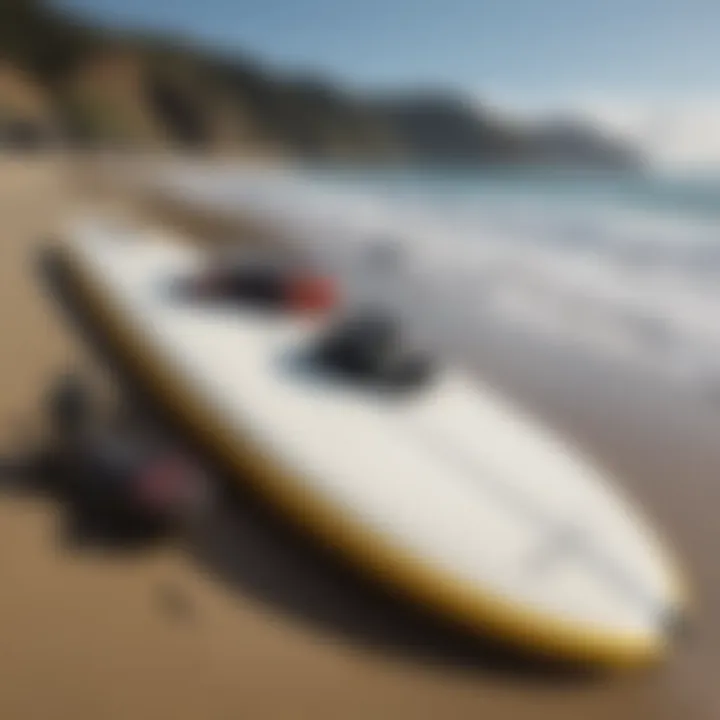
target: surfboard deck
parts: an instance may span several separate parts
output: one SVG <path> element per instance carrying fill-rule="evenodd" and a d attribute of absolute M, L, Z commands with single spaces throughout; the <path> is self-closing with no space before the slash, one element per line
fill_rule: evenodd
<path fill-rule="evenodd" d="M 203 268 L 203 253 L 190 247 L 145 239 L 93 224 L 81 224 L 66 233 L 59 248 L 64 266 L 101 327 L 149 382 L 160 401 L 182 415 L 206 447 L 296 519 L 365 570 L 433 610 L 441 612 L 473 630 L 555 658 L 617 666 L 643 664 L 661 659 L 668 651 L 672 627 L 686 600 L 674 567 L 655 536 L 633 507 L 592 463 L 475 378 L 449 366 L 419 392 L 400 396 L 371 391 L 331 376 L 308 360 L 308 350 L 320 328 L 317 321 L 261 313 L 249 308 L 198 303 L 176 291 L 179 282 Z"/>

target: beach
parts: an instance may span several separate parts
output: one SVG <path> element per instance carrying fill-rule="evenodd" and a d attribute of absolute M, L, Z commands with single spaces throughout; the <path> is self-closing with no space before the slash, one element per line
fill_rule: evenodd
<path fill-rule="evenodd" d="M 551 676 L 501 667 L 464 645 L 442 639 L 440 630 L 405 615 L 403 607 L 361 588 L 296 547 L 293 537 L 255 512 L 241 512 L 224 534 L 221 553 L 207 544 L 166 543 L 137 552 L 108 553 L 89 546 L 74 547 L 62 538 L 63 509 L 3 478 L 0 501 L 0 670 L 3 675 L 0 716 L 7 719 L 58 718 L 369 718 L 598 718 L 712 719 L 720 714 L 720 694 L 714 681 L 720 662 L 720 579 L 716 567 L 720 409 L 647 376 L 543 345 L 523 346 L 516 337 L 496 335 L 472 356 L 479 372 L 546 420 L 569 434 L 614 473 L 675 548 L 697 601 L 690 633 L 661 668 L 600 679 Z M 6 455 L 41 422 L 37 408 L 44 387 L 58 370 L 93 364 L 39 284 L 33 268 L 34 251 L 77 205 L 100 200 L 89 196 L 69 159 L 0 160 L 0 327 L 2 331 L 0 417 L 0 446 Z M 133 197 L 120 200 L 117 207 L 141 221 L 170 223 L 195 234 L 208 226 Z M 101 201 L 113 202 L 109 190 Z"/>

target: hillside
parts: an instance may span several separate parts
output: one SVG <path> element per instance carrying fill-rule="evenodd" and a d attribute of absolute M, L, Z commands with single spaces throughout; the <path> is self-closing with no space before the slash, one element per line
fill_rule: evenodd
<path fill-rule="evenodd" d="M 522 130 L 495 118 L 455 96 L 433 93 L 383 99 L 354 96 L 317 78 L 300 79 L 268 72 L 257 64 L 238 57 L 225 57 L 171 38 L 102 30 L 53 10 L 43 0 L 0 0 L 0 142 L 29 145 L 51 142 L 78 147 L 120 147 L 168 149 L 253 156 L 286 156 L 328 161 L 449 163 L 474 164 L 492 162 L 584 162 L 626 166 L 638 160 L 631 150 L 586 128 L 571 128 L 567 143 L 564 125 L 553 134 Z"/>
<path fill-rule="evenodd" d="M 530 159 L 529 138 L 518 129 L 486 114 L 463 98 L 443 93 L 414 94 L 376 102 L 374 108 L 398 134 L 412 157 L 423 163 L 436 163 L 472 164 L 494 162 L 525 161 Z"/>

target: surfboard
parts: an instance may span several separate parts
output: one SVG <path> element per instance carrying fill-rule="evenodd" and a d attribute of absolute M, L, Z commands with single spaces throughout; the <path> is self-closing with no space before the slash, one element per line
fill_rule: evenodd
<path fill-rule="evenodd" d="M 157 399 L 182 417 L 203 444 L 237 474 L 237 482 L 251 482 L 282 510 L 367 573 L 418 603 L 476 632 L 552 658 L 611 666 L 643 665 L 665 657 L 687 599 L 673 562 L 655 532 L 614 482 L 582 453 L 478 379 L 449 364 L 429 384 L 411 393 L 387 394 L 341 380 L 308 361 L 308 349 L 322 330 L 322 320 L 262 313 L 240 306 L 212 306 L 192 301 L 176 292 L 177 283 L 194 276 L 205 263 L 200 249 L 84 222 L 64 234 L 58 248 L 67 275 L 100 329 L 145 380 Z"/>

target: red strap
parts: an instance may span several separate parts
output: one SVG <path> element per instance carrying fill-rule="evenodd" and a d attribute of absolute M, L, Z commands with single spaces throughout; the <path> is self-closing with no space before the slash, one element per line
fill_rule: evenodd
<path fill-rule="evenodd" d="M 289 308 L 300 312 L 311 313 L 322 312 L 330 309 L 336 305 L 338 297 L 338 292 L 336 284 L 332 279 L 324 277 L 304 276 L 298 276 L 289 279 L 286 286 L 285 295 L 286 303 Z"/>

